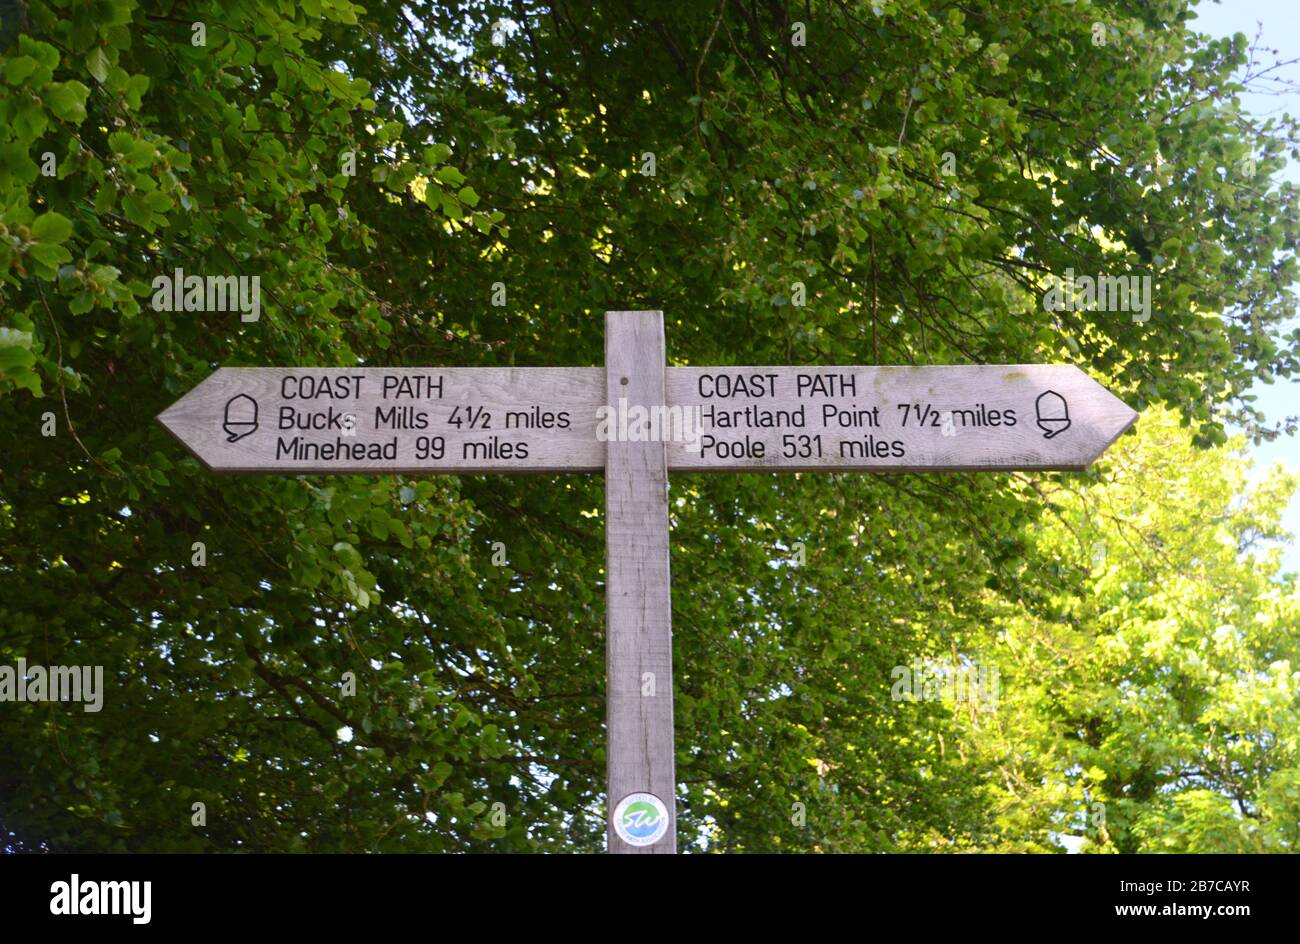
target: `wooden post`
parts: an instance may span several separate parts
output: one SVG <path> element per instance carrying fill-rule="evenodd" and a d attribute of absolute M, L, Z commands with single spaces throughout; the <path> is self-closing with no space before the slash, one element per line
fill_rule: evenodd
<path fill-rule="evenodd" d="M 605 497 L 607 622 L 607 827 L 609 853 L 676 853 L 675 786 L 669 558 L 669 525 L 665 441 L 621 441 L 616 417 L 606 441 Z M 627 415 L 619 406 L 653 408 L 665 405 L 665 344 L 662 311 L 613 311 L 605 313 L 607 405 L 618 414 Z"/>

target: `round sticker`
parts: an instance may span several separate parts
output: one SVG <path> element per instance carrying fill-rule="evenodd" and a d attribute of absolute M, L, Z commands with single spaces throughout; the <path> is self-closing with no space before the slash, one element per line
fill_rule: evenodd
<path fill-rule="evenodd" d="M 626 843 L 633 846 L 649 846 L 660 840 L 668 830 L 669 814 L 663 802 L 655 795 L 648 793 L 634 793 L 624 798 L 615 809 L 613 818 L 616 833 Z"/>

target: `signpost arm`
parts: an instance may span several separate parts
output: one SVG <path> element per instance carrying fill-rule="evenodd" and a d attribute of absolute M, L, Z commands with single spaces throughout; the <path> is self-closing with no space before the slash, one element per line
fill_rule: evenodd
<path fill-rule="evenodd" d="M 675 782 L 669 565 L 669 522 L 665 441 L 625 441 L 613 434 L 607 437 L 605 497 L 607 620 L 607 823 L 609 853 L 676 853 Z M 656 408 L 665 404 L 665 345 L 662 311 L 612 311 L 605 314 L 607 404 L 620 415 L 620 398 L 628 407 Z M 668 813 L 667 831 L 653 844 L 637 846 L 624 841 L 613 827 L 613 814 L 620 801 L 634 793 L 650 793 L 661 800 Z"/>

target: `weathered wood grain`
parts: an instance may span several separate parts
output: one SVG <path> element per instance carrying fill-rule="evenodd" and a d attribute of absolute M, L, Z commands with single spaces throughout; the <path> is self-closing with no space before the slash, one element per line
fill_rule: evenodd
<path fill-rule="evenodd" d="M 671 620 L 667 478 L 664 442 L 611 441 L 606 445 L 607 716 L 608 848 L 612 853 L 675 853 L 676 845 Z M 665 355 L 662 313 L 657 311 L 615 311 L 606 313 L 606 398 L 614 406 L 621 397 L 631 403 L 663 404 Z M 642 792 L 657 796 L 668 809 L 670 823 L 662 839 L 650 846 L 630 846 L 617 835 L 612 819 L 616 806 L 627 795 Z M 652 682 L 654 695 L 644 694 Z"/>

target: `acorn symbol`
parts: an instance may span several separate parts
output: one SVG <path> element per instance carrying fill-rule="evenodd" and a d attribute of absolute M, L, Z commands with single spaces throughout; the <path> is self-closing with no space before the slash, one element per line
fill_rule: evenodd
<path fill-rule="evenodd" d="M 1036 400 L 1037 426 L 1044 431 L 1044 438 L 1050 439 L 1063 432 L 1069 428 L 1071 423 L 1068 412 L 1068 403 L 1062 395 L 1051 390 L 1047 390 L 1038 396 Z"/>
<path fill-rule="evenodd" d="M 250 395 L 240 393 L 230 398 L 226 404 L 223 427 L 228 436 L 227 443 L 233 443 L 255 432 L 258 427 L 258 404 Z"/>

